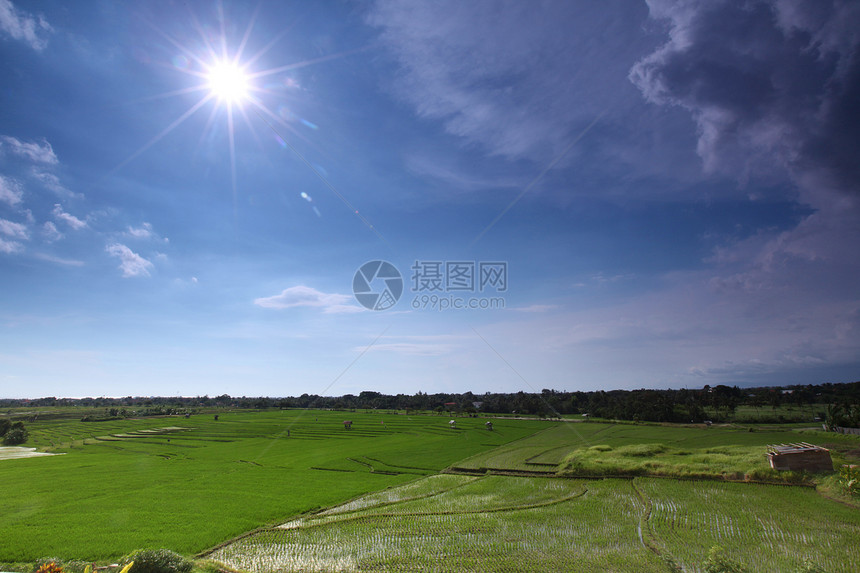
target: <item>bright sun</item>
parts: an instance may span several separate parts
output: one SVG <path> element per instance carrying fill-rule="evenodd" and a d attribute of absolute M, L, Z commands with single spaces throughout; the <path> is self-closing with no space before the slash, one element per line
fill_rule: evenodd
<path fill-rule="evenodd" d="M 234 62 L 224 61 L 219 61 L 210 66 L 207 73 L 208 87 L 211 93 L 220 100 L 229 104 L 237 104 L 248 98 L 251 88 L 249 75 Z"/>

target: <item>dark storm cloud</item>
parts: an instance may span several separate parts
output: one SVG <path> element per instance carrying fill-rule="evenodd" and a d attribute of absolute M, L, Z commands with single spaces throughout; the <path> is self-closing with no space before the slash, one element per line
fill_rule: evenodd
<path fill-rule="evenodd" d="M 721 316 L 735 316 L 725 334 L 739 341 L 744 334 L 755 333 L 754 352 L 741 360 L 742 351 L 725 352 L 725 362 L 750 380 L 749 364 L 775 374 L 817 367 L 842 368 L 840 377 L 855 369 L 860 359 L 856 344 L 860 303 L 855 285 L 860 278 L 860 255 L 852 246 L 860 243 L 860 202 L 858 198 L 860 139 L 860 3 L 832 1 L 785 2 L 649 1 L 652 18 L 667 26 L 668 41 L 633 67 L 629 77 L 650 103 L 686 108 L 698 126 L 698 151 L 706 170 L 727 174 L 750 186 L 757 179 L 781 180 L 780 190 L 813 209 L 792 228 L 776 233 L 764 228 L 751 237 L 717 246 L 709 260 L 696 308 L 721 308 Z M 710 360 L 707 367 L 690 370 L 719 376 L 726 365 Z M 720 324 L 719 316 L 704 317 L 701 323 Z"/>
<path fill-rule="evenodd" d="M 674 2 L 650 0 L 651 17 L 669 24 L 669 42 L 634 65 L 629 77 L 651 103 L 679 105 L 689 110 L 697 122 L 699 135 L 698 151 L 708 170 L 774 175 L 784 168 L 797 177 L 798 172 L 813 172 L 846 191 L 857 192 L 860 172 L 856 159 L 860 153 L 860 27 L 860 3 L 827 1 L 789 2 Z"/>

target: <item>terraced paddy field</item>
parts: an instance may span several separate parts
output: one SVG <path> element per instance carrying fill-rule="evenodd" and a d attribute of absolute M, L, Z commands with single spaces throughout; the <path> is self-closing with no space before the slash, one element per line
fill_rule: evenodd
<path fill-rule="evenodd" d="M 427 478 L 261 531 L 214 550 L 208 557 L 235 569 L 264 573 L 275 571 L 661 571 L 700 571 L 713 545 L 725 547 L 726 555 L 751 571 L 796 571 L 809 563 L 831 572 L 854 572 L 860 556 L 860 515 L 856 510 L 822 498 L 811 488 L 712 482 L 691 482 L 652 478 L 581 480 L 575 479 L 442 475 Z"/>
<path fill-rule="evenodd" d="M 457 460 L 525 436 L 547 426 L 543 422 L 501 421 L 494 432 L 488 432 L 480 419 L 460 419 L 455 430 L 450 428 L 446 417 L 347 412 L 289 411 L 221 413 L 217 422 L 212 415 L 85 422 L 72 418 L 27 424 L 32 438 L 26 446 L 66 455 L 0 460 L 0 479 L 5 493 L 0 498 L 0 562 L 29 562 L 48 556 L 87 560 L 110 560 L 139 548 L 164 547 L 190 555 L 255 528 L 440 471 Z M 342 421 L 352 420 L 352 428 L 346 431 Z"/>
<path fill-rule="evenodd" d="M 30 571 L 32 562 L 47 556 L 108 562 L 134 549 L 164 547 L 200 558 L 199 563 L 258 573 L 302 571 L 705 571 L 705 561 L 714 545 L 748 571 L 857 571 L 860 560 L 860 511 L 856 502 L 827 498 L 833 477 L 775 473 L 765 466 L 765 444 L 807 441 L 830 447 L 836 464 L 857 461 L 860 438 L 786 427 L 699 427 L 497 419 L 489 432 L 480 418 L 457 418 L 457 429 L 449 428 L 448 417 L 352 412 L 266 411 L 221 413 L 217 422 L 213 415 L 88 423 L 61 419 L 30 425 L 32 447 L 65 455 L 0 461 L 0 478 L 9 494 L 0 498 L 0 569 Z"/>

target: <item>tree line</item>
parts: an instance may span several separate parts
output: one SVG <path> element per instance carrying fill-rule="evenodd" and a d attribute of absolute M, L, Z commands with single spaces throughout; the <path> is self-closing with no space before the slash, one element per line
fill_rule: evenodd
<path fill-rule="evenodd" d="M 104 411 L 92 420 L 129 416 L 185 414 L 212 408 L 264 409 L 275 408 L 334 409 L 346 410 L 365 409 L 449 412 L 463 414 L 487 413 L 547 417 L 574 415 L 624 420 L 660 422 L 695 422 L 732 420 L 738 407 L 747 406 L 746 420 L 754 421 L 758 414 L 762 421 L 774 421 L 774 413 L 789 408 L 807 409 L 808 417 L 816 416 L 833 425 L 860 427 L 860 382 L 772 387 L 740 388 L 736 386 L 719 385 L 693 389 L 659 389 L 576 391 L 543 390 L 539 392 L 491 393 L 447 393 L 387 394 L 365 390 L 357 395 L 325 396 L 306 394 L 288 397 L 235 397 L 225 394 L 219 396 L 171 397 L 78 398 L 0 399 L 0 408 L 52 406 L 80 406 Z"/>

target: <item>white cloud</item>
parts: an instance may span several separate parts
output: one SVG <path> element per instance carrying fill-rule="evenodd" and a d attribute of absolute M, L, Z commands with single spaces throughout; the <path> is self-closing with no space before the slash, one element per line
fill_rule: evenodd
<path fill-rule="evenodd" d="M 23 245 L 16 241 L 8 241 L 4 239 L 0 238 L 0 252 L 8 254 L 14 253 L 23 250 Z"/>
<path fill-rule="evenodd" d="M 282 309 L 304 307 L 322 308 L 324 313 L 351 313 L 364 311 L 362 307 L 349 303 L 353 301 L 353 297 L 349 295 L 322 292 L 310 287 L 301 285 L 288 288 L 277 295 L 255 299 L 254 304 L 263 308 Z"/>
<path fill-rule="evenodd" d="M 41 16 L 35 17 L 27 13 L 17 10 L 9 0 L 0 0 L 0 30 L 14 39 L 22 41 L 30 45 L 34 50 L 41 51 L 47 46 L 47 40 L 42 36 L 52 31 L 50 24 Z"/>
<path fill-rule="evenodd" d="M 144 222 L 141 226 L 136 228 L 129 226 L 126 234 L 127 236 L 139 239 L 144 239 L 151 238 L 153 235 L 152 225 L 148 222 Z"/>
<path fill-rule="evenodd" d="M 30 160 L 35 163 L 54 165 L 58 164 L 58 159 L 49 142 L 43 139 L 41 143 L 35 142 L 29 143 L 21 141 L 14 137 L 8 136 L 0 136 L 0 149 L 11 152 L 13 154 Z"/>
<path fill-rule="evenodd" d="M 0 219 L 0 234 L 2 234 L 15 239 L 23 239 L 25 240 L 29 238 L 29 232 L 26 226 L 20 223 L 13 222 L 5 219 Z"/>
<path fill-rule="evenodd" d="M 121 262 L 119 267 L 122 271 L 124 277 L 150 276 L 150 271 L 154 266 L 150 261 L 142 257 L 123 244 L 115 243 L 106 246 L 106 251 L 111 255 L 119 258 Z"/>
<path fill-rule="evenodd" d="M 87 227 L 87 223 L 64 211 L 60 204 L 55 204 L 52 212 L 55 218 L 64 222 L 70 226 L 73 230 L 80 230 Z"/>
<path fill-rule="evenodd" d="M 18 183 L 13 180 L 0 175 L 0 201 L 4 202 L 11 206 L 15 206 L 21 202 L 23 195 L 23 191 Z"/>
<path fill-rule="evenodd" d="M 62 239 L 64 236 L 57 228 L 53 222 L 47 221 L 42 227 L 42 233 L 45 238 L 48 242 L 53 242 L 57 240 Z"/>

